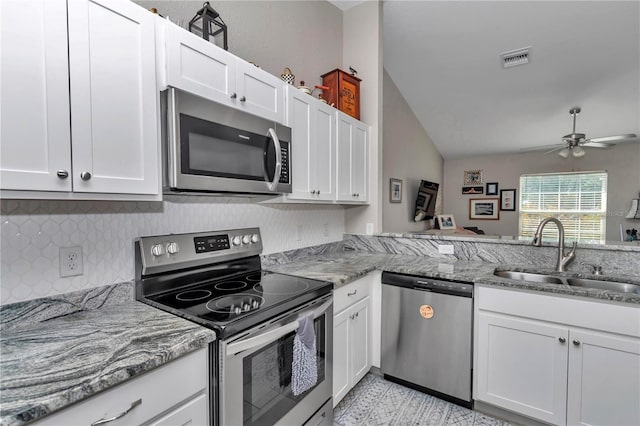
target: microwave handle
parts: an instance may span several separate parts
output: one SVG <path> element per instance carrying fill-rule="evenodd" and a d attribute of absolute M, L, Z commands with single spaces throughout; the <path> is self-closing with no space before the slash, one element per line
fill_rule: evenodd
<path fill-rule="evenodd" d="M 232 343 L 227 346 L 226 355 L 229 356 L 233 356 L 243 351 L 257 347 L 276 340 L 298 329 L 298 319 L 310 314 L 312 314 L 314 319 L 315 319 L 323 315 L 332 304 L 334 300 L 330 299 L 319 307 L 313 310 L 308 310 L 296 316 L 296 319 L 284 325 L 265 332 L 253 337 Z"/>
<path fill-rule="evenodd" d="M 273 128 L 269 128 L 268 133 L 273 140 L 275 148 L 276 154 L 276 160 L 275 171 L 273 181 L 268 184 L 269 191 L 275 191 L 277 187 L 280 178 L 282 165 L 282 159 L 281 146 L 279 140 L 275 131 Z"/>

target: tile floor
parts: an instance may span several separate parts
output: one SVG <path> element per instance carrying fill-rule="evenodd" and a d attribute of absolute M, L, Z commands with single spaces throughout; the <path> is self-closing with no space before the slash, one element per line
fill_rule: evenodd
<path fill-rule="evenodd" d="M 369 373 L 352 389 L 334 409 L 334 422 L 340 426 L 385 425 L 450 425 L 473 426 L 506 426 L 511 424 L 475 411 L 470 410 L 423 393 L 386 380 L 375 374 Z"/>

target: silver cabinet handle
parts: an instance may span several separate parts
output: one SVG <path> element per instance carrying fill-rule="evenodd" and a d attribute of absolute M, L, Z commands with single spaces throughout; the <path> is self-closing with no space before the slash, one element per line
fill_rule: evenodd
<path fill-rule="evenodd" d="M 350 317 L 351 320 L 354 320 L 356 316 L 355 314 L 351 314 Z"/>
<path fill-rule="evenodd" d="M 113 417 L 109 418 L 103 418 L 91 423 L 91 426 L 95 426 L 105 424 L 121 418 L 128 414 L 129 412 L 142 403 L 142 399 L 139 399 L 131 403 L 130 407 L 121 413 Z"/>
<path fill-rule="evenodd" d="M 232 99 L 236 99 L 237 97 L 237 95 L 234 91 L 234 93 L 230 95 L 231 100 Z"/>
<path fill-rule="evenodd" d="M 359 316 L 359 312 L 356 312 L 355 315 L 357 318 Z"/>
<path fill-rule="evenodd" d="M 317 194 L 320 195 L 320 190 L 317 190 Z"/>
<path fill-rule="evenodd" d="M 82 180 L 86 181 L 90 179 L 91 179 L 91 173 L 87 171 L 85 171 L 81 173 L 80 176 Z"/>
<path fill-rule="evenodd" d="M 352 292 L 348 292 L 347 295 L 348 296 L 352 296 L 357 294 L 357 289 Z"/>
<path fill-rule="evenodd" d="M 313 190 L 312 189 L 311 194 L 315 194 L 316 192 L 317 191 Z"/>
<path fill-rule="evenodd" d="M 578 346 L 580 345 L 580 341 L 576 340 L 573 340 L 573 342 L 574 346 Z"/>
<path fill-rule="evenodd" d="M 565 343 L 566 341 L 567 340 L 563 337 L 561 337 L 558 339 L 560 343 Z"/>
<path fill-rule="evenodd" d="M 267 185 L 270 191 L 276 191 L 278 183 L 281 176 L 282 164 L 282 157 L 281 146 L 277 134 L 273 128 L 269 128 L 267 134 L 270 135 L 273 141 L 276 155 L 276 161 L 273 181 Z"/>
<path fill-rule="evenodd" d="M 64 179 L 68 178 L 69 174 L 70 173 L 66 170 L 65 170 L 59 169 L 61 170 L 57 170 L 57 175 L 60 179 Z"/>
<path fill-rule="evenodd" d="M 241 101 L 239 102 L 244 102 L 246 101 L 246 97 L 244 96 L 242 96 L 239 100 Z"/>

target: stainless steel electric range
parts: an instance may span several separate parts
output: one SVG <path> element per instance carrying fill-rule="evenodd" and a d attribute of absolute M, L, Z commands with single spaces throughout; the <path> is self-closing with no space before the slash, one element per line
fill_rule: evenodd
<path fill-rule="evenodd" d="M 210 346 L 211 414 L 212 423 L 223 425 L 323 424 L 332 425 L 332 353 L 333 307 L 331 283 L 262 271 L 259 254 L 263 251 L 259 228 L 142 237 L 135 241 L 136 299 L 215 330 L 219 339 Z M 313 314 L 316 340 L 317 384 L 297 397 L 291 391 L 293 344 L 299 318 Z"/>

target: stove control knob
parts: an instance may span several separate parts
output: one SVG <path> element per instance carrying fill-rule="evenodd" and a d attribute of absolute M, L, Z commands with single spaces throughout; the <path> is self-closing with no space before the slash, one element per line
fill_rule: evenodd
<path fill-rule="evenodd" d="M 237 246 L 241 244 L 241 237 L 239 236 L 235 236 L 234 238 L 233 236 L 232 242 L 233 246 Z"/>
<path fill-rule="evenodd" d="M 179 251 L 179 247 L 177 243 L 173 242 L 172 242 L 167 245 L 167 252 L 170 254 L 177 254 Z"/>
<path fill-rule="evenodd" d="M 251 307 L 249 303 L 245 303 L 243 306 L 243 311 L 248 311 L 252 308 Z"/>
<path fill-rule="evenodd" d="M 154 257 L 158 257 L 164 255 L 165 253 L 165 249 L 164 245 L 160 244 L 154 244 L 151 249 L 151 252 Z"/>
<path fill-rule="evenodd" d="M 240 314 L 242 311 L 240 307 L 239 306 L 234 308 L 234 313 L 236 314 Z"/>
<path fill-rule="evenodd" d="M 252 307 L 255 309 L 259 307 L 259 304 L 257 300 L 253 300 L 252 303 Z"/>
<path fill-rule="evenodd" d="M 253 234 L 251 237 L 251 242 L 253 243 L 257 243 L 261 240 L 260 239 L 258 234 Z"/>
<path fill-rule="evenodd" d="M 249 244 L 251 241 L 251 235 L 244 235 L 242 239 L 242 243 L 245 244 Z"/>

